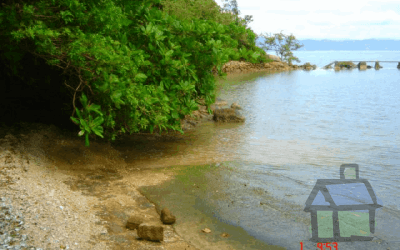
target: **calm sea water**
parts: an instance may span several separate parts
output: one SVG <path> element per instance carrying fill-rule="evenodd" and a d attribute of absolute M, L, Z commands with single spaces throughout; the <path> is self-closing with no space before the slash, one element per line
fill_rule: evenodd
<path fill-rule="evenodd" d="M 170 202 L 166 206 L 186 207 L 180 213 L 181 218 L 192 218 L 187 222 L 181 221 L 175 228 L 182 233 L 193 228 L 191 222 L 196 211 L 212 211 L 209 217 L 216 220 L 205 225 L 211 228 L 216 236 L 228 229 L 218 225 L 217 220 L 243 229 L 257 240 L 295 250 L 300 249 L 300 242 L 304 242 L 304 249 L 316 249 L 309 240 L 310 214 L 303 211 L 308 197 L 318 179 L 340 179 L 339 170 L 341 164 L 356 163 L 360 168 L 360 178 L 369 180 L 382 207 L 377 211 L 375 236 L 385 241 L 381 244 L 370 242 L 339 243 L 339 249 L 354 250 L 400 249 L 400 146 L 400 72 L 397 68 L 397 63 L 380 63 L 384 67 L 380 70 L 370 69 L 365 71 L 353 70 L 334 71 L 320 69 L 335 60 L 400 61 L 400 52 L 376 51 L 304 51 L 295 53 L 303 63 L 309 62 L 318 66 L 318 70 L 275 73 L 260 72 L 235 76 L 231 75 L 225 80 L 218 80 L 217 96 L 229 103 L 238 102 L 243 108 L 242 112 L 246 119 L 245 124 L 218 124 L 211 122 L 202 124 L 181 141 L 151 144 L 151 150 L 144 150 L 140 156 L 149 155 L 149 161 L 138 162 L 137 157 L 132 163 L 138 164 L 170 166 L 174 164 L 187 165 L 209 162 L 224 162 L 236 171 L 222 172 L 220 180 L 208 176 L 203 182 L 207 183 L 205 195 L 193 188 L 189 194 L 176 181 L 170 189 L 163 187 L 164 192 L 175 195 L 162 195 L 159 187 L 154 187 L 152 192 L 156 199 Z M 242 241 L 243 249 L 251 249 Z M 224 194 L 220 200 L 215 194 Z M 182 198 L 191 196 L 192 200 Z M 239 239 L 232 237 L 231 242 Z M 186 239 L 195 241 L 195 237 Z"/>
<path fill-rule="evenodd" d="M 271 191 L 277 198 L 283 200 L 287 195 L 292 203 L 303 206 L 317 179 L 339 179 L 339 165 L 346 163 L 357 163 L 360 167 L 360 178 L 369 180 L 377 196 L 384 205 L 383 210 L 394 217 L 381 218 L 376 233 L 390 242 L 400 242 L 400 195 L 400 97 L 400 72 L 397 68 L 397 63 L 381 63 L 382 69 L 333 71 L 320 69 L 334 60 L 400 61 L 400 51 L 303 51 L 294 53 L 301 60 L 301 64 L 309 62 L 320 67 L 314 71 L 297 71 L 274 74 L 259 73 L 229 78 L 220 82 L 219 97 L 231 103 L 236 100 L 243 108 L 243 112 L 247 119 L 244 125 L 231 128 L 219 128 L 218 133 L 219 140 L 224 142 L 219 150 L 226 154 L 235 154 L 237 159 L 248 163 L 239 167 L 243 174 L 237 176 L 236 181 L 251 183 L 252 186 Z M 272 238 L 260 233 L 267 228 L 260 223 L 260 217 L 249 216 L 247 224 L 239 224 L 258 238 L 284 244 L 291 237 L 281 236 L 286 228 Z M 243 209 L 242 216 L 255 211 Z M 220 216 L 228 221 L 233 214 Z M 366 63 L 373 67 L 375 63 Z"/>
<path fill-rule="evenodd" d="M 302 62 L 294 64 L 303 64 L 309 61 L 311 64 L 315 64 L 319 67 L 323 68 L 322 67 L 334 61 L 364 61 L 395 61 L 400 62 L 399 51 L 294 51 L 294 56 L 298 57 Z M 380 63 L 383 69 L 397 69 L 397 63 Z M 374 66 L 374 62 L 369 62 L 368 65 Z M 273 52 L 269 52 L 267 53 L 274 54 Z M 359 62 L 355 62 L 356 65 Z"/>

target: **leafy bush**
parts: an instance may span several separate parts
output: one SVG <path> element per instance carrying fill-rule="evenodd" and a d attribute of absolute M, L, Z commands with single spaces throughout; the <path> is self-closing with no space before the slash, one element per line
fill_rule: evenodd
<path fill-rule="evenodd" d="M 70 119 L 81 128 L 79 136 L 85 135 L 86 146 L 89 146 L 89 135 L 93 133 L 98 136 L 114 140 L 118 134 L 160 130 L 173 130 L 183 132 L 180 128 L 180 119 L 198 108 L 195 99 L 204 98 L 208 106 L 215 101 L 215 80 L 210 70 L 216 66 L 221 76 L 226 76 L 221 71 L 222 65 L 230 60 L 237 58 L 256 63 L 265 62 L 265 51 L 255 46 L 255 34 L 243 25 L 233 22 L 222 24 L 216 21 L 194 18 L 187 20 L 169 14 L 162 10 L 162 0 L 129 1 L 125 0 L 81 1 L 69 0 L 54 1 L 31 1 L 31 3 L 17 4 L 10 0 L 0 11 L 0 34 L 4 43 L 0 44 L 0 50 L 9 51 L 11 56 L 7 57 L 14 74 L 18 74 L 17 69 L 19 54 L 24 51 L 46 60 L 48 64 L 63 69 L 65 74 L 76 76 L 79 81 L 69 81 L 64 84 L 74 93 L 71 102 L 74 111 Z M 35 46 L 25 47 L 26 42 L 31 42 Z M 80 105 L 75 101 L 80 98 Z"/>

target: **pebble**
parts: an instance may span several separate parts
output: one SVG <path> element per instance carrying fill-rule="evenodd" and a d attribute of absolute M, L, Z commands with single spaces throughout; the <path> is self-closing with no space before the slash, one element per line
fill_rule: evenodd
<path fill-rule="evenodd" d="M 4 197 L 0 197 L 0 250 L 41 250 L 41 248 L 37 248 L 29 245 L 29 236 L 20 233 L 21 230 L 25 229 L 24 224 L 24 219 L 22 215 L 13 209 L 11 202 L 7 201 Z"/>

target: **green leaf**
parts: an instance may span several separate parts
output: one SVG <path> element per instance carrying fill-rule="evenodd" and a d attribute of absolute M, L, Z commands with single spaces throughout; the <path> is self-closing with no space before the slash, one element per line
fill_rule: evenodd
<path fill-rule="evenodd" d="M 78 117 L 80 118 L 78 119 L 82 119 L 82 117 L 78 108 L 76 108 L 76 112 Z"/>
<path fill-rule="evenodd" d="M 93 128 L 92 130 L 96 135 L 102 137 L 100 138 L 104 138 L 102 134 L 103 134 L 103 127 L 99 126 L 100 127 Z"/>
<path fill-rule="evenodd" d="M 82 95 L 80 99 L 81 102 L 84 108 L 87 108 L 87 98 L 85 94 L 83 92 Z"/>
<path fill-rule="evenodd" d="M 252 55 L 253 58 L 256 59 L 260 56 L 260 53 L 258 52 L 254 52 Z"/>
<path fill-rule="evenodd" d="M 75 118 L 71 116 L 70 119 L 77 125 L 79 125 L 79 120 L 78 120 Z"/>
<path fill-rule="evenodd" d="M 80 121 L 82 126 L 83 126 L 84 130 L 88 133 L 90 133 L 90 128 L 85 120 L 81 119 Z"/>
<path fill-rule="evenodd" d="M 101 111 L 101 107 L 100 105 L 92 104 L 88 107 L 87 111 L 88 109 L 89 113 L 91 111 L 93 111 L 97 113 L 102 116 L 103 116 L 103 113 Z"/>
<path fill-rule="evenodd" d="M 150 50 L 153 51 L 157 50 L 156 49 L 150 42 L 148 45 Z"/>
<path fill-rule="evenodd" d="M 165 57 L 169 57 L 175 52 L 173 50 L 169 50 L 169 51 L 165 53 Z"/>
<path fill-rule="evenodd" d="M 121 100 L 120 99 L 122 95 L 122 92 L 119 90 L 115 90 L 117 91 L 114 91 L 111 98 L 112 98 L 114 102 L 119 103 Z"/>
<path fill-rule="evenodd" d="M 177 111 L 173 111 L 172 110 L 171 115 L 174 119 L 178 119 L 179 117 L 179 115 Z"/>
<path fill-rule="evenodd" d="M 141 82 L 147 79 L 147 76 L 146 75 L 142 73 L 138 73 L 135 77 L 135 80 Z"/>
<path fill-rule="evenodd" d="M 96 117 L 92 123 L 93 127 L 97 127 L 101 125 L 104 121 L 103 117 L 99 116 L 97 117 Z"/>

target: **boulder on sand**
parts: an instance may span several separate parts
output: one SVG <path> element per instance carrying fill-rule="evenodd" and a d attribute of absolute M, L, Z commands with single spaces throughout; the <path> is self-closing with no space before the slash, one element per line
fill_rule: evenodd
<path fill-rule="evenodd" d="M 134 215 L 130 217 L 127 222 L 126 227 L 129 229 L 134 230 L 138 228 L 140 224 L 142 224 L 144 221 L 142 217 L 137 215 Z"/>
<path fill-rule="evenodd" d="M 168 208 L 164 208 L 161 212 L 161 216 L 160 217 L 161 221 L 165 224 L 171 224 L 175 223 L 176 219 L 177 218 L 173 215 L 172 214 Z"/>
<path fill-rule="evenodd" d="M 217 98 L 215 103 L 210 105 L 210 109 L 214 112 L 217 109 L 219 109 L 223 107 L 223 106 L 227 106 L 228 104 L 227 102 L 219 98 Z"/>
<path fill-rule="evenodd" d="M 222 109 L 217 109 L 214 111 L 214 115 L 213 117 L 214 121 L 219 122 L 244 122 L 245 120 L 245 119 L 240 113 L 237 109 L 231 108 L 224 108 Z"/>
<path fill-rule="evenodd" d="M 241 110 L 242 109 L 240 105 L 239 105 L 235 102 L 233 103 L 232 103 L 231 107 L 232 109 L 236 109 Z"/>
<path fill-rule="evenodd" d="M 267 55 L 270 59 L 274 61 L 281 62 L 281 60 L 278 56 L 274 55 L 267 54 Z"/>
<path fill-rule="evenodd" d="M 163 234 L 164 230 L 163 226 L 154 224 L 147 223 L 143 223 L 141 224 L 140 224 L 137 230 L 137 233 L 139 237 L 146 240 L 155 241 L 163 241 Z"/>

